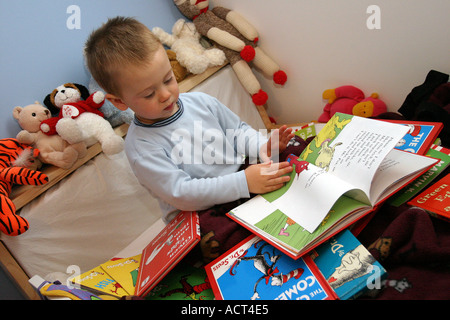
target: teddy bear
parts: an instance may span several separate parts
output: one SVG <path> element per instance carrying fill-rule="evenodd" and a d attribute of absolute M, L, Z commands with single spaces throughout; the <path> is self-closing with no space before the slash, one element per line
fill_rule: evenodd
<path fill-rule="evenodd" d="M 111 155 L 116 154 L 122 151 L 124 143 L 123 139 L 115 133 L 111 125 L 103 116 L 103 114 L 99 109 L 104 103 L 105 99 L 105 95 L 102 91 L 98 91 L 88 96 L 84 101 L 83 99 L 89 92 L 85 86 L 73 83 L 68 83 L 59 86 L 44 98 L 44 103 L 53 114 L 56 110 L 58 114 L 49 119 L 42 121 L 40 127 L 41 131 L 48 135 L 59 134 L 63 139 L 72 144 L 84 142 L 88 148 L 97 142 L 100 142 L 103 152 L 107 155 Z"/>
<path fill-rule="evenodd" d="M 49 181 L 48 176 L 42 172 L 31 169 L 39 153 L 39 149 L 34 149 L 29 145 L 21 143 L 16 139 L 12 138 L 0 139 L 0 231 L 10 236 L 16 236 L 22 234 L 29 229 L 29 224 L 26 219 L 16 214 L 16 208 L 13 202 L 10 198 L 11 189 L 14 184 L 28 185 L 44 185 Z"/>
<path fill-rule="evenodd" d="M 258 38 L 258 31 L 243 17 L 238 12 L 222 7 L 218 6 L 209 10 L 209 0 L 199 0 L 195 1 L 187 0 L 174 0 L 175 5 L 186 18 L 192 20 L 198 32 L 205 37 L 212 41 L 215 46 L 223 51 L 227 59 L 239 80 L 243 86 L 250 94 L 255 105 L 264 105 L 268 98 L 267 93 L 261 89 L 261 86 L 248 63 L 250 62 L 267 76 L 272 77 L 275 83 L 279 85 L 284 85 L 287 80 L 287 75 L 272 58 L 269 57 L 262 49 L 257 46 Z"/>
<path fill-rule="evenodd" d="M 104 118 L 110 123 L 113 128 L 120 125 L 124 123 L 130 124 L 134 117 L 134 112 L 129 108 L 123 111 L 118 109 L 109 101 L 105 99 L 103 104 L 99 109 L 103 114 Z M 100 91 L 105 94 L 104 90 L 100 87 L 93 77 L 91 76 L 88 87 L 89 94 L 94 94 L 95 92 Z"/>
<path fill-rule="evenodd" d="M 327 100 L 328 102 L 323 109 L 323 112 L 318 119 L 318 122 L 328 122 L 335 113 L 338 112 L 364 117 L 374 117 L 387 111 L 386 105 L 382 100 L 378 99 L 378 93 L 372 93 L 370 97 L 365 97 L 364 92 L 355 86 L 345 85 L 332 89 L 328 89 L 324 91 L 322 95 L 323 99 Z"/>
<path fill-rule="evenodd" d="M 204 72 L 207 68 L 224 64 L 226 60 L 225 54 L 222 50 L 215 48 L 205 49 L 200 42 L 201 35 L 198 33 L 194 24 L 183 19 L 179 19 L 174 23 L 172 30 L 172 34 L 169 34 L 159 27 L 155 27 L 151 30 L 160 40 L 164 45 L 169 47 L 176 54 L 176 58 L 182 66 L 186 67 L 189 72 L 193 74 L 199 74 Z"/>
<path fill-rule="evenodd" d="M 178 60 L 175 52 L 169 49 L 166 49 L 166 53 L 169 59 L 171 66 L 173 72 L 177 81 L 178 82 L 179 82 L 185 79 L 189 73 L 186 67 L 182 66 Z"/>
<path fill-rule="evenodd" d="M 35 148 L 40 150 L 38 158 L 42 163 L 50 164 L 65 169 L 70 169 L 76 160 L 86 155 L 87 151 L 85 143 L 81 142 L 71 145 L 57 134 L 53 135 L 47 135 L 40 131 L 40 126 L 41 122 L 52 117 L 49 109 L 37 102 L 23 107 L 18 106 L 13 109 L 13 116 L 18 122 L 19 126 L 23 129 L 17 134 L 16 138 L 19 142 L 30 145 Z"/>

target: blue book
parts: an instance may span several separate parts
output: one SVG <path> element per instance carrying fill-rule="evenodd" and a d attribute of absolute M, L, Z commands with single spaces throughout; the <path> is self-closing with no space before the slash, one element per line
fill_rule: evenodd
<path fill-rule="evenodd" d="M 205 268 L 215 296 L 216 300 L 328 300 L 337 298 L 336 294 L 331 289 L 316 266 L 308 255 L 296 260 L 291 258 L 257 236 L 251 236 L 246 239 L 209 264 Z"/>
<path fill-rule="evenodd" d="M 354 299 L 372 289 L 380 289 L 382 280 L 387 277 L 387 272 L 380 264 L 349 230 L 345 230 L 317 247 L 311 255 L 315 263 L 331 287 L 336 293 L 341 300 Z"/>

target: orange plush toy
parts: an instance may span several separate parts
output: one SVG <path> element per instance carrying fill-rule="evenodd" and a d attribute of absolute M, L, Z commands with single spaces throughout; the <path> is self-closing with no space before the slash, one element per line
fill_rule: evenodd
<path fill-rule="evenodd" d="M 273 78 L 276 84 L 283 85 L 287 80 L 287 76 L 285 72 L 281 70 L 277 63 L 274 61 L 256 45 L 258 38 L 258 34 L 255 28 L 237 12 L 219 6 L 209 10 L 209 0 L 174 0 L 175 4 L 183 15 L 187 18 L 193 20 L 195 27 L 199 33 L 212 41 L 216 47 L 222 50 L 241 83 L 246 90 L 250 94 L 255 105 L 264 105 L 268 98 L 267 93 L 262 90 L 260 85 L 247 62 L 251 62 L 266 75 Z"/>
<path fill-rule="evenodd" d="M 386 104 L 378 98 L 378 93 L 372 93 L 371 96 L 366 98 L 363 92 L 354 86 L 347 85 L 331 89 L 325 90 L 323 93 L 323 99 L 328 100 L 328 102 L 325 106 L 321 115 L 318 120 L 320 122 L 326 122 L 337 112 L 364 117 L 371 117 L 376 116 L 387 111 Z"/>
<path fill-rule="evenodd" d="M 0 139 L 0 231 L 10 236 L 16 236 L 22 234 L 28 230 L 29 224 L 26 219 L 16 214 L 16 208 L 13 202 L 9 197 L 14 184 L 27 185 L 42 185 L 48 183 L 48 177 L 43 173 L 31 169 L 38 154 L 39 150 L 32 148 L 28 145 L 20 143 L 17 139 L 10 138 Z"/>

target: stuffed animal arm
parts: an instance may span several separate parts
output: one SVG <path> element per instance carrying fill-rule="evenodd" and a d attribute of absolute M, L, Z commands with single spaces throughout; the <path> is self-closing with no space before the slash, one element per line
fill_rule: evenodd
<path fill-rule="evenodd" d="M 343 86 L 332 89 L 328 89 L 324 91 L 322 95 L 323 99 L 328 100 L 328 103 L 331 104 L 338 98 L 348 98 L 360 101 L 361 100 L 365 98 L 365 96 L 362 90 L 353 86 L 347 85 L 348 86 Z"/>
<path fill-rule="evenodd" d="M 242 16 L 242 15 L 235 11 L 231 10 L 230 9 L 226 15 L 225 15 L 224 19 L 234 26 L 242 35 L 251 41 L 257 42 L 258 40 L 258 33 L 255 27 Z M 216 14 L 220 16 L 218 12 Z"/>

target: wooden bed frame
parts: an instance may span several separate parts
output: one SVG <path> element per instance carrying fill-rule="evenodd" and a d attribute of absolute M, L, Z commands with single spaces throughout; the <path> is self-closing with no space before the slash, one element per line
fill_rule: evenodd
<path fill-rule="evenodd" d="M 49 178 L 49 182 L 41 186 L 30 186 L 30 185 L 14 187 L 10 197 L 13 201 L 16 207 L 17 213 L 24 206 L 53 186 L 87 162 L 96 156 L 102 151 L 100 143 L 96 143 L 88 149 L 87 155 L 79 160 L 69 169 L 63 169 L 53 166 L 45 166 L 41 171 L 45 173 Z M 0 239 L 0 266 L 13 281 L 17 287 L 27 299 L 36 300 L 42 300 L 37 292 L 28 282 L 29 277 L 21 267 L 12 254 Z M 210 68 L 203 73 L 196 75 L 191 75 L 179 83 L 180 92 L 187 92 L 227 65 L 227 63 L 221 66 Z M 271 130 L 281 126 L 272 123 L 267 113 L 267 106 L 256 106 L 266 129 Z M 123 124 L 114 129 L 117 134 L 123 137 L 126 135 L 129 125 Z M 288 126 L 299 126 L 305 123 L 288 124 Z"/>

